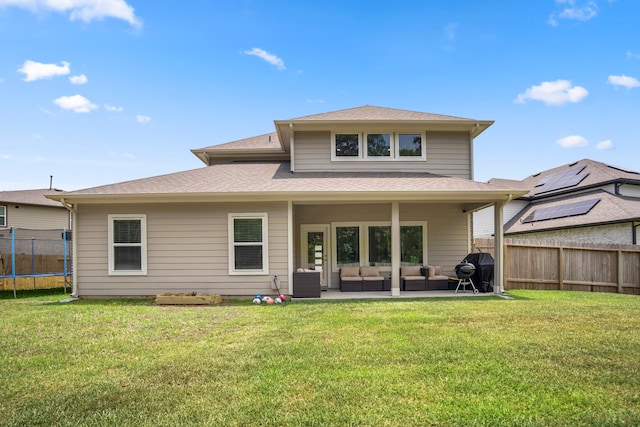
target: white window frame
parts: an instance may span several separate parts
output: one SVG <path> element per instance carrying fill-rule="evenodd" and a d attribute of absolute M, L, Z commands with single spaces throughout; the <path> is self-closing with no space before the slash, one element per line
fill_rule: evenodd
<path fill-rule="evenodd" d="M 147 275 L 147 218 L 146 214 L 108 214 L 108 274 L 115 276 L 134 276 Z M 113 237 L 113 225 L 115 220 L 139 220 L 141 223 L 141 243 L 115 244 Z M 130 246 L 141 247 L 141 270 L 115 270 L 115 264 L 114 249 L 116 245 L 121 246 Z"/>
<path fill-rule="evenodd" d="M 404 131 L 350 131 L 333 131 L 331 134 L 331 161 L 342 162 L 370 161 L 377 162 L 393 162 L 397 161 L 406 162 L 426 161 L 427 157 L 426 152 L 426 132 Z M 353 134 L 358 135 L 358 156 L 336 156 L 336 134 Z M 368 146 L 367 142 L 368 136 L 375 134 L 388 134 L 390 138 L 390 156 L 368 156 Z M 400 156 L 400 135 L 410 135 L 417 134 L 421 136 L 421 156 Z"/>
<path fill-rule="evenodd" d="M 363 150 L 363 155 L 366 160 L 371 161 L 391 161 L 395 160 L 395 148 L 396 144 L 394 141 L 395 137 L 394 132 L 388 131 L 373 131 L 371 132 L 365 132 L 362 140 Z M 368 135 L 377 135 L 379 134 L 385 134 L 389 135 L 389 148 L 390 152 L 389 156 L 368 156 Z"/>
<path fill-rule="evenodd" d="M 362 132 L 358 131 L 341 131 L 337 132 L 331 132 L 331 157 L 332 161 L 360 161 L 363 157 L 363 153 Z M 340 135 L 338 134 L 358 135 L 358 156 L 336 156 L 336 135 Z"/>
<path fill-rule="evenodd" d="M 262 213 L 228 213 L 228 256 L 229 262 L 228 267 L 229 271 L 229 275 L 269 275 L 269 261 L 268 228 L 268 213 L 264 212 Z M 244 245 L 251 246 L 256 246 L 259 242 L 249 242 L 245 243 L 241 242 L 236 243 L 234 240 L 234 219 L 262 219 L 262 269 L 246 270 L 239 270 L 235 269 L 235 247 Z"/>
<path fill-rule="evenodd" d="M 395 146 L 395 151 L 396 155 L 395 160 L 402 161 L 426 161 L 426 132 L 395 132 L 394 142 Z M 411 135 L 414 134 L 419 134 L 421 137 L 421 156 L 401 156 L 400 151 L 400 135 Z"/>
<path fill-rule="evenodd" d="M 7 206 L 5 205 L 0 205 L 0 227 L 7 227 Z"/>
<path fill-rule="evenodd" d="M 371 226 L 387 226 L 391 227 L 391 222 L 385 221 L 365 221 L 363 222 L 337 222 L 331 223 L 331 266 L 333 272 L 337 272 L 339 268 L 337 261 L 337 238 L 336 227 L 359 227 L 359 266 L 369 266 L 369 237 L 368 228 Z M 401 221 L 399 226 L 422 226 L 423 238 L 423 265 L 427 265 L 428 260 L 427 221 Z M 381 266 L 379 271 L 391 271 L 391 266 Z"/>

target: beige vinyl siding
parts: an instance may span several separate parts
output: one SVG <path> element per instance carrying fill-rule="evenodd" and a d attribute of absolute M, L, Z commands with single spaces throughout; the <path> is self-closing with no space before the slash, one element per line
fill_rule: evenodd
<path fill-rule="evenodd" d="M 486 237 L 491 237 L 494 233 L 494 219 L 495 209 L 493 206 L 485 208 L 473 213 L 473 232 L 475 238 Z M 503 209 L 503 225 L 510 221 L 513 217 L 522 211 L 528 204 L 528 202 L 520 200 L 514 200 L 506 205 Z"/>
<path fill-rule="evenodd" d="M 80 205 L 76 230 L 78 241 L 78 290 L 80 296 L 97 296 L 154 295 L 166 292 L 186 292 L 219 293 L 223 295 L 252 295 L 256 293 L 273 293 L 272 286 L 273 275 L 279 275 L 281 289 L 287 289 L 287 203 L 233 204 L 209 204 L 115 206 L 111 207 Z M 237 213 L 268 213 L 269 275 L 229 275 L 228 212 Z M 108 214 L 143 214 L 147 214 L 147 276 L 108 276 L 108 247 L 107 238 Z"/>
<path fill-rule="evenodd" d="M 62 207 L 58 208 L 41 206 L 25 205 L 21 205 L 6 203 L 1 203 L 6 206 L 7 222 L 7 228 L 15 227 L 20 228 L 49 229 L 69 229 L 69 211 Z"/>
<path fill-rule="evenodd" d="M 443 274 L 454 275 L 454 268 L 469 253 L 469 223 L 468 214 L 462 212 L 462 207 L 458 204 L 448 204 L 426 203 L 406 204 L 400 203 L 400 222 L 427 221 L 427 258 L 429 264 L 442 266 Z M 334 222 L 350 222 L 354 223 L 377 222 L 391 222 L 391 203 L 385 203 L 375 204 L 325 205 L 321 209 L 314 205 L 307 205 L 295 206 L 295 234 L 294 243 L 295 251 L 294 255 L 295 265 L 299 267 L 300 257 L 300 224 L 330 224 Z M 332 272 L 332 287 L 337 287 L 338 279 L 337 272 Z"/>
<path fill-rule="evenodd" d="M 640 198 L 640 186 L 638 185 L 625 184 L 620 186 L 619 191 L 622 196 Z"/>
<path fill-rule="evenodd" d="M 305 132 L 295 132 L 294 149 L 294 159 L 295 171 L 304 172 L 349 171 L 411 172 L 424 172 L 459 177 L 467 179 L 471 179 L 471 165 L 470 136 L 468 132 L 426 132 L 426 160 L 412 161 L 392 159 L 377 161 L 362 159 L 351 161 L 331 161 L 331 132 L 327 131 Z"/>

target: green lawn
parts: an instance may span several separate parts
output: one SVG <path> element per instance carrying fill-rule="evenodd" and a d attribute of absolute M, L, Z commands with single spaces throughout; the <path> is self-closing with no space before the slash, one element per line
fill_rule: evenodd
<path fill-rule="evenodd" d="M 15 426 L 105 426 L 252 425 L 307 426 L 514 425 L 521 426 L 640 425 L 640 297 L 598 293 L 511 291 L 512 301 L 494 297 L 447 299 L 295 302 L 280 306 L 253 306 L 249 301 L 209 307 L 156 307 L 151 300 L 83 300 L 62 304 L 63 294 L 20 292 L 17 300 L 0 295 L 0 425 Z"/>

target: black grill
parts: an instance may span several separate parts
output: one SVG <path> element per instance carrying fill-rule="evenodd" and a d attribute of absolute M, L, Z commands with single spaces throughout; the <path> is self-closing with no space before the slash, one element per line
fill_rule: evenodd
<path fill-rule="evenodd" d="M 459 264 L 455 267 L 455 271 L 458 278 L 461 279 L 468 279 L 475 274 L 476 268 L 473 264 L 466 262 L 462 262 L 464 263 Z"/>

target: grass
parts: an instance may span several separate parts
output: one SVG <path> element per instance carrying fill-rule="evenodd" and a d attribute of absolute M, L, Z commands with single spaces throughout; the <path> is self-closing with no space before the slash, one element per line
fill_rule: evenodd
<path fill-rule="evenodd" d="M 310 426 L 343 425 L 374 426 L 436 425 L 601 426 L 640 425 L 640 297 L 572 292 L 512 291 L 512 301 L 494 297 L 410 300 L 298 301 L 282 306 L 255 306 L 246 301 L 211 307 L 156 307 L 151 300 L 83 300 L 62 304 L 62 294 L 20 292 L 18 299 L 0 297 L 0 424 L 10 426 L 110 426 L 247 425 Z"/>

